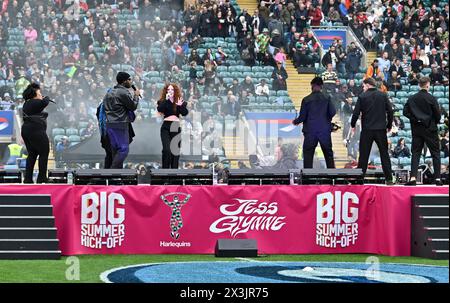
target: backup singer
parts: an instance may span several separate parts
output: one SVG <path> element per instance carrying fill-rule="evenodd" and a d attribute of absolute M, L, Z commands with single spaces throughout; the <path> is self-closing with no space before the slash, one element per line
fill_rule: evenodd
<path fill-rule="evenodd" d="M 311 82 L 311 87 L 312 93 L 304 98 L 301 105 L 300 114 L 292 123 L 296 126 L 303 122 L 303 129 L 304 137 L 303 148 L 304 168 L 313 168 L 313 159 L 316 148 L 319 142 L 326 161 L 327 168 L 335 168 L 334 157 L 332 146 L 331 134 L 332 130 L 332 118 L 336 115 L 336 110 L 329 96 L 322 93 L 323 81 L 321 77 L 315 77 Z"/>
<path fill-rule="evenodd" d="M 416 180 L 421 153 L 425 144 L 429 148 L 433 161 L 435 185 L 442 186 L 441 175 L 440 143 L 439 141 L 438 126 L 440 122 L 441 116 L 438 103 L 435 97 L 429 93 L 430 85 L 430 78 L 426 77 L 419 78 L 419 85 L 420 91 L 414 95 L 410 96 L 404 108 L 403 114 L 410 119 L 412 134 L 412 147 L 411 176 L 410 181 L 406 185 L 416 186 Z"/>
<path fill-rule="evenodd" d="M 362 130 L 360 136 L 360 152 L 358 164 L 358 168 L 361 168 L 365 175 L 368 165 L 369 157 L 373 142 L 375 142 L 379 148 L 382 166 L 387 185 L 394 185 L 393 180 L 391 164 L 388 151 L 388 147 L 387 132 L 391 131 L 393 120 L 393 110 L 387 95 L 376 88 L 376 81 L 372 78 L 368 78 L 363 81 L 364 92 L 359 96 L 353 112 L 351 123 L 352 131 L 354 134 L 357 121 L 361 114 L 361 120 Z"/>
<path fill-rule="evenodd" d="M 49 150 L 49 140 L 46 133 L 48 113 L 43 111 L 48 105 L 51 99 L 42 96 L 40 86 L 36 83 L 32 83 L 24 90 L 23 95 L 25 102 L 23 106 L 23 124 L 21 129 L 21 133 L 28 152 L 28 157 L 26 163 L 26 168 L 24 182 L 25 183 L 33 184 L 33 172 L 36 160 L 39 156 L 39 171 L 37 179 L 37 183 L 47 183 L 47 170 Z"/>
<path fill-rule="evenodd" d="M 174 138 L 181 133 L 180 121 L 179 119 L 180 115 L 185 116 L 188 114 L 187 103 L 182 100 L 180 88 L 175 84 L 167 84 L 162 91 L 160 99 L 157 103 L 157 111 L 165 117 L 160 131 L 163 149 L 162 150 L 162 168 L 169 168 L 178 169 L 180 151 L 181 141 L 181 137 Z M 172 143 L 173 138 L 178 141 L 178 144 Z"/>

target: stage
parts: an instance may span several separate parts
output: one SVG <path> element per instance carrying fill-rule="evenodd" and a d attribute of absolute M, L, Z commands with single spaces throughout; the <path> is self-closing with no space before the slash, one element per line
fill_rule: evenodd
<path fill-rule="evenodd" d="M 228 185 L 206 186 L 153 186 L 148 185 L 126 186 L 30 185 L 0 185 L 0 195 L 50 195 L 60 251 L 65 255 L 98 254 L 213 254 L 217 239 L 257 239 L 259 254 L 307 254 L 364 253 L 394 256 L 409 256 L 411 252 L 411 197 L 418 194 L 449 194 L 449 187 L 423 186 L 412 187 L 375 185 L 348 185 L 234 186 Z"/>

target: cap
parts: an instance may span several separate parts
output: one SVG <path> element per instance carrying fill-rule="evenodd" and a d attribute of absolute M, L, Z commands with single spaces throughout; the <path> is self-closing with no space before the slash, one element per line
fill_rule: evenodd
<path fill-rule="evenodd" d="M 6 92 L 3 97 L 5 98 L 6 97 L 10 97 L 10 94 Z"/>
<path fill-rule="evenodd" d="M 311 81 L 311 85 L 315 85 L 322 86 L 324 84 L 322 78 L 320 77 L 316 77 Z"/>
<path fill-rule="evenodd" d="M 268 33 L 269 32 L 268 28 L 264 28 L 263 31 L 263 33 Z"/>
<path fill-rule="evenodd" d="M 131 75 L 125 72 L 119 72 L 116 77 L 116 79 L 118 83 L 122 83 L 126 81 L 131 78 Z"/>

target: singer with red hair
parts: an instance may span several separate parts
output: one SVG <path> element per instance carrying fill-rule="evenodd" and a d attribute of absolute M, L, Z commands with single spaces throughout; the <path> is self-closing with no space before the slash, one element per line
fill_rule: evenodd
<path fill-rule="evenodd" d="M 181 143 L 181 139 L 179 135 L 181 132 L 180 121 L 179 119 L 180 115 L 185 116 L 188 114 L 187 103 L 182 98 L 180 89 L 176 84 L 170 83 L 163 88 L 160 99 L 157 103 L 157 111 L 164 117 L 164 121 L 161 127 L 161 139 L 163 148 L 162 151 L 162 168 L 167 168 L 178 169 Z M 178 140 L 178 142 L 171 142 L 174 140 Z"/>

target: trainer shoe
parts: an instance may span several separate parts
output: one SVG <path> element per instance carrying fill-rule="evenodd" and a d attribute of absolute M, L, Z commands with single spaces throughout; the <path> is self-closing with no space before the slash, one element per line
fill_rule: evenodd
<path fill-rule="evenodd" d="M 438 186 L 443 186 L 443 182 L 439 179 L 438 178 L 435 182 L 435 185 Z"/>

